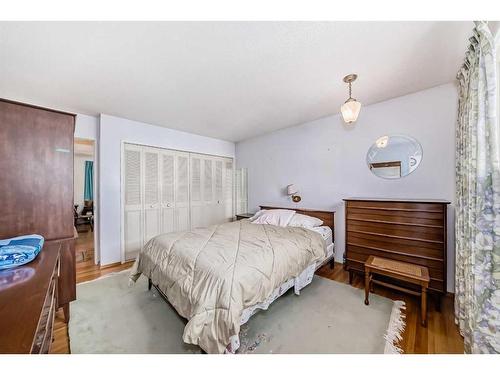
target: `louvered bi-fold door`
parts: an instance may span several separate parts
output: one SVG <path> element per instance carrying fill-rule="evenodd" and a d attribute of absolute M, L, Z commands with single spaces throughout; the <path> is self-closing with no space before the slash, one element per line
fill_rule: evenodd
<path fill-rule="evenodd" d="M 213 224 L 220 224 L 226 221 L 225 216 L 224 188 L 224 164 L 222 158 L 214 158 L 214 199 Z"/>
<path fill-rule="evenodd" d="M 237 169 L 234 174 L 235 178 L 234 184 L 235 194 L 235 214 L 246 213 L 248 210 L 248 206 L 247 201 L 248 203 L 247 190 L 247 170 L 243 168 L 241 169 Z"/>
<path fill-rule="evenodd" d="M 189 153 L 176 152 L 175 157 L 175 170 L 176 174 L 175 179 L 175 230 L 178 231 L 190 230 L 190 208 L 189 185 Z"/>
<path fill-rule="evenodd" d="M 124 221 L 124 260 L 133 259 L 144 244 L 152 238 L 162 233 L 188 230 L 232 220 L 234 207 L 233 198 L 233 163 L 232 159 L 129 144 L 125 144 L 123 157 Z"/>
<path fill-rule="evenodd" d="M 203 161 L 203 195 L 203 216 L 204 226 L 212 225 L 215 221 L 215 216 L 214 212 L 215 206 L 214 183 L 213 162 L 212 157 L 204 156 Z"/>
<path fill-rule="evenodd" d="M 170 151 L 161 151 L 160 153 L 161 187 L 161 233 L 168 233 L 176 230 L 175 207 L 175 153 Z"/>
<path fill-rule="evenodd" d="M 201 155 L 197 154 L 190 154 L 190 194 L 191 202 L 190 206 L 191 216 L 191 229 L 205 226 L 204 211 L 204 202 L 202 198 L 202 159 Z"/>
<path fill-rule="evenodd" d="M 233 184 L 234 176 L 233 163 L 232 159 L 225 158 L 224 161 L 224 217 L 225 221 L 231 221 L 234 215 L 233 192 Z"/>
<path fill-rule="evenodd" d="M 124 166 L 124 174 L 123 178 L 124 190 L 124 256 L 125 260 L 133 259 L 141 248 L 143 244 L 143 215 L 142 182 L 142 151 L 141 147 L 133 145 L 125 145 L 123 164 Z"/>
<path fill-rule="evenodd" d="M 159 165 L 160 161 L 160 153 L 158 149 L 148 147 L 143 149 L 143 168 L 144 172 L 143 176 L 144 196 L 144 243 L 161 233 L 160 222 L 160 169 Z"/>

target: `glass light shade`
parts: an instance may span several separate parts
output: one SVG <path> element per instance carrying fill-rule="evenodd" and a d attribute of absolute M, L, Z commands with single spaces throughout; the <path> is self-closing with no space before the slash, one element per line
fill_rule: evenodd
<path fill-rule="evenodd" d="M 342 115 L 343 118 L 346 123 L 351 123 L 356 121 L 358 117 L 361 107 L 361 103 L 351 98 L 346 101 L 341 107 L 341 111 Z"/>

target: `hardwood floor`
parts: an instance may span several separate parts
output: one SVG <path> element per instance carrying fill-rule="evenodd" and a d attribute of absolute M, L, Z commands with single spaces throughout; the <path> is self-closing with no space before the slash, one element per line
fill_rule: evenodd
<path fill-rule="evenodd" d="M 433 301 L 431 300 L 428 307 L 428 328 L 420 326 L 420 307 L 418 298 L 375 285 L 374 293 L 393 299 L 398 299 L 406 301 L 406 327 L 401 345 L 405 353 L 418 353 L 422 354 L 429 353 L 464 353 L 463 340 L 454 322 L 453 305 L 453 297 L 449 295 L 442 300 L 441 312 L 436 311 Z M 77 283 L 96 279 L 106 274 L 123 270 L 132 266 L 132 262 L 124 264 L 118 264 L 104 268 L 94 264 L 94 257 L 93 240 L 92 235 L 81 233 L 75 246 L 77 254 Z M 50 353 L 70 353 L 67 325 L 63 321 L 62 311 L 59 311 L 56 317 L 54 333 L 54 340 Z M 340 263 L 336 263 L 333 271 L 328 264 L 318 270 L 318 275 L 343 283 L 348 283 L 348 275 Z M 358 276 L 354 276 L 353 287 L 364 288 L 364 280 Z M 86 252 L 88 256 L 78 257 L 82 251 Z"/>
<path fill-rule="evenodd" d="M 411 354 L 432 354 L 436 353 L 443 354 L 463 354 L 464 350 L 463 338 L 460 336 L 458 328 L 454 322 L 454 318 L 453 295 L 447 295 L 443 300 L 441 304 L 441 312 L 437 311 L 433 299 L 430 299 L 428 305 L 428 322 L 427 327 L 420 326 L 420 303 L 418 297 L 410 295 L 375 285 L 374 288 L 374 293 L 395 300 L 402 300 L 406 302 L 406 326 L 402 342 L 400 343 L 404 353 Z M 343 268 L 342 264 L 336 263 L 334 269 L 330 269 L 329 265 L 324 266 L 318 270 L 317 275 L 324 277 L 343 283 L 348 284 L 348 274 Z M 354 275 L 353 280 L 353 287 L 364 289 L 364 279 L 359 275 Z"/>
<path fill-rule="evenodd" d="M 93 280 L 110 273 L 118 272 L 131 267 L 134 262 L 130 262 L 123 264 L 117 264 L 107 267 L 101 267 L 94 262 L 94 247 L 93 232 L 86 232 L 78 233 L 78 237 L 75 244 L 76 260 L 76 279 L 77 283 Z M 51 347 L 50 354 L 70 354 L 68 330 L 67 325 L 64 321 L 62 309 L 60 309 L 56 316 L 54 324 L 54 340 Z"/>

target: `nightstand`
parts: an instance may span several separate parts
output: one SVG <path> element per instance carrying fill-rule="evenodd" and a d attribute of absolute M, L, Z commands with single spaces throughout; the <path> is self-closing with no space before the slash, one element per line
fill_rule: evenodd
<path fill-rule="evenodd" d="M 236 218 L 237 222 L 239 220 L 251 218 L 253 215 L 254 217 L 254 213 L 239 213 L 241 214 L 236 214 Z"/>

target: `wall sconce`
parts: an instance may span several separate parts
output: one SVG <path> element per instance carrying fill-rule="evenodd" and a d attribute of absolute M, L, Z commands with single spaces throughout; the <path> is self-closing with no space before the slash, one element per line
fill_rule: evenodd
<path fill-rule="evenodd" d="M 293 202 L 297 203 L 301 201 L 301 198 L 298 194 L 297 196 L 298 191 L 295 185 L 293 184 L 291 184 L 287 186 L 287 193 L 290 197 L 291 196 Z"/>

